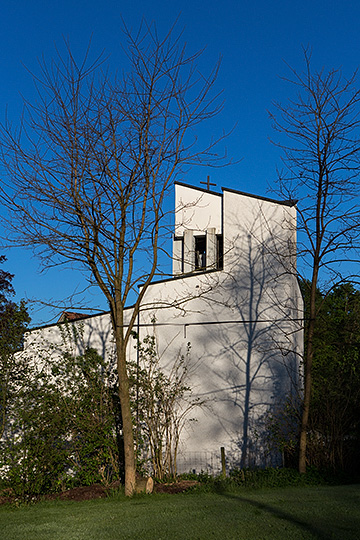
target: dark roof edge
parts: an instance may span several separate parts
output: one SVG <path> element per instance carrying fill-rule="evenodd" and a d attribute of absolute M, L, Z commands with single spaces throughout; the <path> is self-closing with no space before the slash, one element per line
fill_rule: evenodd
<path fill-rule="evenodd" d="M 84 316 L 75 320 L 70 321 L 66 321 L 60 322 L 58 321 L 54 323 L 50 323 L 43 325 L 32 327 L 26 330 L 26 332 L 31 332 L 37 330 L 53 327 L 66 324 L 73 324 L 81 321 L 84 320 L 90 319 L 98 316 L 102 316 L 110 313 L 110 311 L 103 311 L 105 312 L 100 312 L 93 314 L 84 315 Z M 128 309 L 130 308 L 126 308 L 124 309 Z"/>
<path fill-rule="evenodd" d="M 25 331 L 30 332 L 43 329 L 52 327 L 56 327 L 60 325 L 77 323 L 83 320 L 86 320 L 100 316 L 110 314 L 110 311 L 106 311 L 100 312 L 94 314 L 84 315 L 84 317 L 71 321 L 56 322 L 30 328 Z M 171 281 L 175 281 L 177 280 L 184 279 L 204 274 L 208 274 L 222 271 L 218 269 L 211 269 L 209 270 L 197 271 L 186 274 L 181 274 L 177 275 L 151 282 L 148 287 L 155 285 Z M 125 307 L 125 311 L 134 308 L 134 305 Z M 137 285 L 139 288 L 143 286 L 142 284 Z"/>
<path fill-rule="evenodd" d="M 282 201 L 271 198 L 253 194 L 231 188 L 221 187 L 221 189 L 224 193 L 224 191 L 230 192 L 244 196 L 277 204 L 291 207 L 297 204 L 298 200 L 288 200 Z M 214 191 L 184 183 L 185 182 L 175 181 L 173 185 L 177 185 L 188 188 L 218 196 L 223 197 L 222 193 L 219 193 Z"/>
<path fill-rule="evenodd" d="M 180 181 L 176 181 L 175 180 L 174 185 L 178 185 L 184 187 L 207 193 L 221 197 L 222 197 L 222 193 L 220 193 L 210 190 L 196 186 L 193 186 Z"/>
<path fill-rule="evenodd" d="M 298 201 L 297 200 L 293 200 L 281 201 L 271 198 L 252 194 L 238 190 L 237 190 L 230 188 L 222 187 L 222 192 L 226 191 L 241 195 L 248 197 L 257 199 L 273 203 L 287 206 L 291 207 L 296 205 Z"/>
<path fill-rule="evenodd" d="M 155 285 L 167 282 L 172 281 L 183 279 L 190 277 L 217 272 L 221 272 L 223 270 L 220 270 L 216 268 L 217 269 L 213 269 L 194 271 L 184 274 L 180 274 L 169 276 L 169 277 L 153 281 L 149 284 L 149 287 L 153 285 Z M 143 285 L 144 284 L 139 284 L 138 286 L 140 289 Z"/>

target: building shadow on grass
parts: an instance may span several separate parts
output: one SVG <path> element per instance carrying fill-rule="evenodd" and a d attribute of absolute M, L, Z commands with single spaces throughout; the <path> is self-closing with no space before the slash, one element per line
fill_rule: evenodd
<path fill-rule="evenodd" d="M 359 523 L 353 520 L 350 513 L 341 520 L 341 524 L 334 529 L 330 523 L 323 527 L 320 527 L 298 517 L 275 506 L 251 499 L 241 495 L 222 492 L 217 493 L 225 498 L 231 499 L 248 504 L 254 508 L 268 513 L 277 518 L 296 526 L 303 531 L 309 533 L 315 538 L 321 540 L 334 540 L 335 538 L 343 540 L 355 540 L 359 538 Z"/>

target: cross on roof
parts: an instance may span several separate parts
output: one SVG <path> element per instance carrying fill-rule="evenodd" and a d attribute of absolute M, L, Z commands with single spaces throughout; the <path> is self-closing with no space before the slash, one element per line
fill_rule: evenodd
<path fill-rule="evenodd" d="M 205 182 L 200 181 L 200 184 L 204 184 L 207 185 L 207 190 L 210 191 L 210 186 L 216 186 L 216 184 L 215 183 L 211 183 L 210 181 L 210 177 L 208 174 L 207 179 L 207 181 Z"/>

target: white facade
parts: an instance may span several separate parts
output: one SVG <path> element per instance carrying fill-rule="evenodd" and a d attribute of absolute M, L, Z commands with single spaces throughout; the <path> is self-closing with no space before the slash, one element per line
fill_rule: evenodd
<path fill-rule="evenodd" d="M 191 344 L 190 371 L 192 391 L 206 404 L 192 413 L 196 418 L 182 434 L 179 466 L 183 457 L 196 454 L 204 456 L 219 452 L 220 447 L 225 447 L 228 461 L 243 466 L 270 462 L 264 447 L 264 422 L 267 413 L 279 404 L 287 394 L 295 391 L 298 379 L 298 356 L 302 351 L 302 335 L 301 331 L 302 301 L 295 273 L 296 253 L 296 208 L 292 203 L 275 201 L 225 189 L 220 194 L 178 183 L 175 190 L 175 227 L 173 243 L 173 278 L 153 283 L 146 292 L 138 322 L 140 339 L 155 332 L 162 364 L 169 369 L 177 355 L 186 353 L 187 343 Z M 94 347 L 104 356 L 111 348 L 111 334 L 110 315 L 106 313 L 79 321 L 84 330 L 85 345 Z M 26 345 L 27 350 L 38 342 L 62 343 L 58 325 L 54 325 L 28 333 Z M 205 462 L 194 467 L 190 458 L 190 468 L 207 469 Z M 132 345 L 128 353 L 137 355 Z"/>

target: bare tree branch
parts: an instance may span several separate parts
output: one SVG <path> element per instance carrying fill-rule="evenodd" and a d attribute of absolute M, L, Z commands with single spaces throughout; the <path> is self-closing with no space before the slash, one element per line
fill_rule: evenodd
<path fill-rule="evenodd" d="M 207 76 L 199 72 L 196 63 L 202 51 L 188 56 L 173 28 L 163 39 L 159 37 L 155 26 L 144 23 L 135 34 L 124 28 L 130 70 L 120 78 L 110 77 L 105 67 L 103 54 L 91 62 L 89 49 L 82 61 L 78 63 L 67 44 L 67 53 L 48 64 L 42 61 L 40 76 L 33 76 L 38 92 L 38 102 L 25 104 L 24 113 L 18 128 L 14 130 L 7 120 L 1 127 L 1 157 L 8 174 L 1 184 L 1 198 L 8 211 L 6 219 L 9 238 L 19 245 L 32 247 L 47 267 L 67 260 L 91 275 L 109 303 L 117 354 L 120 399 L 123 419 L 126 469 L 126 494 L 132 494 L 135 488 L 135 463 L 126 356 L 126 350 L 139 309 L 147 288 L 158 271 L 158 257 L 166 215 L 164 202 L 174 180 L 190 164 L 219 165 L 219 157 L 216 153 L 217 140 L 211 140 L 206 147 L 200 148 L 194 131 L 198 124 L 213 117 L 221 111 L 222 103 L 214 89 L 219 67 L 219 61 Z M 125 329 L 124 308 L 132 293 L 140 281 L 142 285 Z"/>
<path fill-rule="evenodd" d="M 352 254 L 359 251 L 360 213 L 359 198 L 360 148 L 360 117 L 359 113 L 360 93 L 356 85 L 356 72 L 347 80 L 339 70 L 314 72 L 311 67 L 311 54 L 305 49 L 305 71 L 300 73 L 291 68 L 291 77 L 286 81 L 296 86 L 297 97 L 285 105 L 275 103 L 275 112 L 270 114 L 274 128 L 281 136 L 280 142 L 274 143 L 282 149 L 284 169 L 278 176 L 278 189 L 281 194 L 299 201 L 298 208 L 299 257 L 303 264 L 305 273 L 302 277 L 310 278 L 310 305 L 306 336 L 304 370 L 304 396 L 300 443 L 299 471 L 306 472 L 306 445 L 312 381 L 313 339 L 316 320 L 319 315 L 319 310 L 315 303 L 317 286 L 329 279 L 332 288 L 338 284 L 352 279 L 351 271 L 340 266 L 342 262 L 354 259 L 354 255 L 348 256 L 349 248 Z"/>

